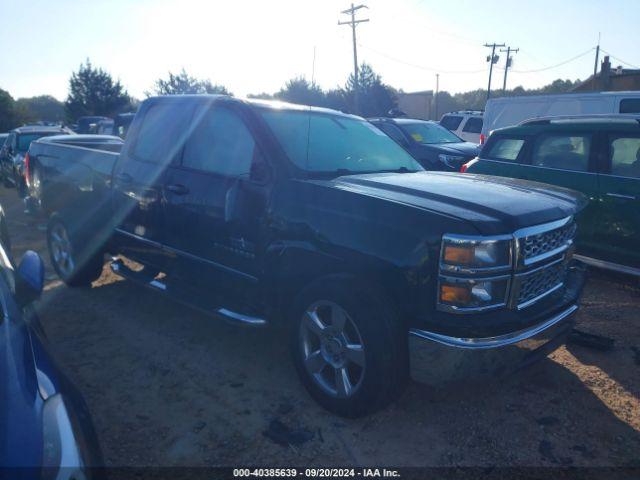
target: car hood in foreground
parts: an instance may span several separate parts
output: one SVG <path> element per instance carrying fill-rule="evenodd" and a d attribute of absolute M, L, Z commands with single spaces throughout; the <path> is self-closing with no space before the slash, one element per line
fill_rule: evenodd
<path fill-rule="evenodd" d="M 343 176 L 330 181 L 323 182 L 326 186 L 399 203 L 468 221 L 483 235 L 510 233 L 520 228 L 541 224 L 574 215 L 586 205 L 586 197 L 578 192 L 545 184 L 515 179 L 488 176 L 438 172 L 419 172 L 406 174 L 384 173 Z"/>

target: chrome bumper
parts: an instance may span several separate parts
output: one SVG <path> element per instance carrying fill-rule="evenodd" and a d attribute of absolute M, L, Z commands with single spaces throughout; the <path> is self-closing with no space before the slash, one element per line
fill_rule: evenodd
<path fill-rule="evenodd" d="M 574 304 L 544 322 L 526 329 L 495 337 L 479 338 L 456 338 L 413 328 L 409 332 L 409 343 L 411 374 L 414 380 L 433 385 L 439 385 L 468 379 L 473 377 L 494 376 L 509 372 L 531 363 L 537 359 L 550 353 L 561 345 L 573 327 L 575 314 L 578 307 Z"/>

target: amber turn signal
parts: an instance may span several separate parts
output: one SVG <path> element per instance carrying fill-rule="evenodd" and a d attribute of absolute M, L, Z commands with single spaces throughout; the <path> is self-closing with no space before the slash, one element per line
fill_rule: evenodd
<path fill-rule="evenodd" d="M 474 263 L 475 252 L 473 246 L 468 246 L 446 245 L 444 248 L 444 261 L 449 264 L 460 265 L 470 265 Z"/>
<path fill-rule="evenodd" d="M 470 303 L 472 299 L 472 294 L 470 286 L 445 285 L 441 285 L 440 296 L 440 301 L 445 302 L 451 304 L 466 304 Z"/>

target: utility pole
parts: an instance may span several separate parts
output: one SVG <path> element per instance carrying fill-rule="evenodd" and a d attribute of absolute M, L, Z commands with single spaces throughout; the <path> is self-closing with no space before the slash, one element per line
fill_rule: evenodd
<path fill-rule="evenodd" d="M 438 104 L 439 84 L 439 73 L 436 73 L 436 87 L 435 91 L 434 104 L 435 116 L 434 120 L 438 121 Z"/>
<path fill-rule="evenodd" d="M 495 49 L 498 47 L 503 47 L 507 46 L 504 43 L 500 44 L 492 43 L 494 44 L 485 44 L 484 46 L 488 48 L 492 48 L 491 56 L 487 56 L 487 61 L 490 62 L 490 66 L 489 79 L 487 93 L 487 101 L 490 97 L 491 91 L 491 87 L 492 73 L 493 65 L 499 60 L 499 56 L 495 55 Z"/>
<path fill-rule="evenodd" d="M 343 14 L 350 14 L 351 20 L 347 21 L 339 21 L 337 25 L 350 25 L 352 29 L 353 48 L 354 68 L 354 108 L 356 115 L 359 110 L 358 96 L 359 88 L 358 67 L 356 33 L 356 26 L 360 23 L 369 22 L 369 19 L 360 19 L 356 20 L 355 15 L 356 11 L 363 8 L 369 8 L 366 6 L 361 4 L 356 6 L 352 3 L 350 8 L 341 12 Z"/>
<path fill-rule="evenodd" d="M 596 48 L 596 51 L 594 69 L 592 87 L 595 92 L 597 89 L 597 71 L 599 59 L 600 47 L 600 34 L 599 32 L 598 44 Z"/>
<path fill-rule="evenodd" d="M 506 86 L 508 70 L 511 67 L 512 63 L 512 59 L 510 56 L 511 53 L 518 53 L 519 49 L 520 48 L 512 49 L 511 47 L 507 47 L 506 51 L 505 49 L 500 50 L 500 52 L 506 52 L 507 54 L 506 59 L 504 76 L 503 85 L 503 93 L 506 92 Z"/>

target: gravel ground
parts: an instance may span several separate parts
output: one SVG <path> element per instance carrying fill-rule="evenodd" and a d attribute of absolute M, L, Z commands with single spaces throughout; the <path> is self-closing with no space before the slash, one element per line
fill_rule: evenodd
<path fill-rule="evenodd" d="M 568 346 L 510 380 L 496 385 L 478 385 L 464 389 L 433 391 L 412 383 L 397 403 L 379 413 L 363 419 L 345 420 L 328 414 L 312 401 L 298 381 L 279 331 L 240 329 L 187 309 L 151 291 L 122 280 L 108 271 L 89 289 L 69 289 L 58 280 L 49 264 L 42 224 L 25 216 L 13 190 L 1 189 L 0 198 L 7 215 L 16 259 L 27 249 L 37 250 L 47 262 L 47 287 L 37 309 L 55 354 L 87 399 L 108 466 L 309 465 L 490 466 L 640 466 L 640 293 L 638 279 L 591 271 L 579 315 L 579 329 L 615 338 L 614 350 L 603 352 L 576 345 Z M 271 426 L 299 429 L 304 444 L 281 446 L 263 434 Z"/>

